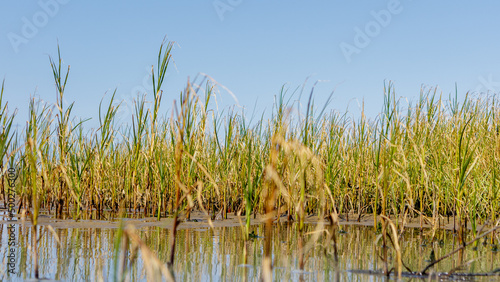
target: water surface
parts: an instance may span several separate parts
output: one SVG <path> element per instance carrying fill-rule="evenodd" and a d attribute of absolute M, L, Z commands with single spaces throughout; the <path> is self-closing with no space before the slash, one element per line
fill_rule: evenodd
<path fill-rule="evenodd" d="M 272 232 L 272 256 L 274 263 L 273 276 L 276 281 L 336 281 L 378 281 L 387 280 L 384 276 L 363 274 L 350 270 L 380 270 L 384 269 L 382 241 L 376 241 L 378 234 L 373 227 L 367 227 L 347 225 L 341 227 L 345 233 L 327 226 L 320 233 L 318 240 L 312 243 L 312 232 L 317 225 L 307 224 L 305 233 L 301 237 L 296 224 L 274 224 Z M 264 247 L 264 225 L 252 225 L 251 230 L 260 237 L 244 242 L 242 227 L 191 228 L 178 230 L 177 237 L 174 271 L 177 281 L 257 281 L 260 276 Z M 118 228 L 55 228 L 62 246 L 59 245 L 47 226 L 39 226 L 39 254 L 40 276 L 48 279 L 67 281 L 113 281 L 117 273 L 119 256 L 114 249 Z M 445 255 L 458 246 L 452 231 L 439 231 L 433 241 L 424 229 L 423 235 L 417 229 L 407 228 L 400 242 L 402 250 L 403 262 L 413 271 L 421 271 L 429 262 L 433 253 L 436 258 Z M 24 280 L 34 277 L 31 247 L 33 228 L 29 226 L 15 225 L 15 236 L 17 244 L 14 248 L 16 275 L 7 276 L 8 236 L 7 225 L 2 223 L 0 230 L 1 245 L 0 252 L 3 262 L 0 266 L 0 279 Z M 450 271 L 484 273 L 500 268 L 500 255 L 492 250 L 488 242 L 481 241 L 476 248 L 470 247 L 435 266 L 431 272 L 446 272 Z M 144 227 L 136 231 L 140 237 L 162 262 L 168 261 L 171 236 L 171 229 L 159 227 Z M 139 251 L 134 259 L 134 263 L 130 265 L 130 253 L 127 259 L 127 275 L 130 281 L 146 281 L 143 258 Z M 333 243 L 327 235 L 335 232 L 337 240 L 339 263 L 335 264 Z M 394 264 L 392 252 L 389 246 L 387 260 L 389 268 Z M 478 277 L 479 281 L 498 281 L 500 277 Z M 302 270 L 300 266 L 301 256 L 305 264 Z M 309 249 L 305 254 L 301 250 L 301 246 Z M 407 277 L 403 280 L 416 279 Z"/>

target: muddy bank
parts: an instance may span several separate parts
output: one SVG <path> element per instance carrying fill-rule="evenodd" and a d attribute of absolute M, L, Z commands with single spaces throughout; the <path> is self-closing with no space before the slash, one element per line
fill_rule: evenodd
<path fill-rule="evenodd" d="M 173 228 L 173 217 L 163 218 L 159 220 L 155 217 L 117 218 L 109 220 L 90 220 L 58 219 L 51 215 L 40 214 L 38 224 L 41 226 L 50 225 L 54 228 L 119 228 L 121 222 L 132 225 L 139 229 L 145 227 L 152 227 Z M 245 216 L 237 216 L 232 213 L 227 214 L 228 219 L 220 220 L 212 220 L 204 213 L 200 211 L 191 212 L 190 220 L 186 220 L 182 215 L 180 218 L 181 223 L 179 229 L 192 229 L 216 227 L 234 227 L 244 225 L 245 220 Z M 374 227 L 374 219 L 372 214 L 365 214 L 360 216 L 356 214 L 351 214 L 347 217 L 344 215 L 339 216 L 339 225 L 348 225 Z M 23 224 L 27 226 L 31 226 L 31 220 L 29 215 L 27 216 L 16 214 L 14 220 L 10 220 L 5 213 L 0 216 L 0 224 Z M 439 223 L 439 229 L 450 230 L 454 230 L 453 218 L 442 218 Z M 405 218 L 404 223 L 405 228 L 420 228 L 420 218 Z M 310 215 L 305 218 L 305 223 L 312 224 L 318 224 L 320 220 L 317 215 Z M 263 224 L 265 218 L 261 215 L 257 215 L 255 220 L 252 215 L 250 225 Z M 274 223 L 289 222 L 288 217 L 284 215 L 275 218 Z M 431 220 L 425 220 L 421 227 L 428 228 L 432 228 Z M 329 220 L 323 219 L 324 225 L 329 225 Z M 403 225 L 403 220 L 399 220 L 399 226 Z M 379 217 L 376 222 L 381 222 Z M 396 220 L 393 216 L 390 220 Z M 478 226 L 479 231 L 482 226 Z"/>

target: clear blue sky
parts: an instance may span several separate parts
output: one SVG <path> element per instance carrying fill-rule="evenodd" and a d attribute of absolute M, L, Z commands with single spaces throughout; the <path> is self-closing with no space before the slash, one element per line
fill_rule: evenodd
<path fill-rule="evenodd" d="M 177 44 L 173 52 L 176 67 L 171 66 L 164 87 L 163 112 L 167 111 L 185 85 L 188 76 L 193 77 L 200 72 L 208 74 L 235 94 L 241 106 L 251 112 L 257 100 L 257 110 L 270 112 L 273 98 L 284 83 L 293 89 L 309 78 L 307 91 L 316 80 L 329 81 L 318 84 L 315 94 L 319 104 L 336 88 L 330 108 L 344 112 L 347 107 L 356 118 L 359 114 L 358 102 L 364 101 L 367 114 L 373 117 L 381 110 L 384 81 L 393 80 L 398 95 L 415 101 L 422 85 L 428 87 L 437 86 L 446 96 L 453 91 L 456 82 L 461 96 L 468 90 L 483 92 L 500 90 L 500 38 L 498 34 L 500 2 L 496 1 L 310 1 L 279 0 L 267 1 L 233 0 L 181 1 L 131 1 L 19 0 L 0 2 L 0 77 L 5 78 L 5 97 L 10 107 L 19 109 L 18 123 L 26 122 L 29 97 L 33 95 L 54 104 L 56 94 L 48 57 L 57 55 L 57 40 L 60 45 L 64 63 L 72 65 L 66 93 L 66 101 L 75 103 L 74 115 L 95 120 L 86 127 L 95 126 L 100 98 L 117 88 L 117 98 L 130 104 L 148 74 L 147 69 L 156 62 L 158 49 L 165 35 Z M 231 96 L 221 91 L 222 106 L 233 104 Z M 125 122 L 129 121 L 125 110 L 122 114 Z M 151 93 L 148 79 L 145 91 Z"/>

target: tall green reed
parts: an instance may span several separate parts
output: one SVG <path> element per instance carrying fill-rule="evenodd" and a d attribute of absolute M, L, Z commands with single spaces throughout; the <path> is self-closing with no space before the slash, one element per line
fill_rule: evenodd
<path fill-rule="evenodd" d="M 69 64 L 65 74 L 63 73 L 62 66 L 62 60 L 59 45 L 58 46 L 58 59 L 56 63 L 49 55 L 49 59 L 57 92 L 56 99 L 56 106 L 58 111 L 57 118 L 57 133 L 58 155 L 59 161 L 58 167 L 60 183 L 59 184 L 59 190 L 57 194 L 56 212 L 57 216 L 62 217 L 63 207 L 66 199 L 66 206 L 69 207 L 68 198 L 68 183 L 62 180 L 66 178 L 64 174 L 66 169 L 67 155 L 69 151 L 70 141 L 69 142 L 70 134 L 70 116 L 74 103 L 71 103 L 66 109 L 64 103 L 64 94 L 68 78 L 70 68 Z"/>

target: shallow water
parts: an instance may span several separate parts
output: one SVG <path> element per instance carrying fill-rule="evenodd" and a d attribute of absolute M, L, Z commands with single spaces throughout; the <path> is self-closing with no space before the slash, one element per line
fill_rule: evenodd
<path fill-rule="evenodd" d="M 307 246 L 313 235 L 307 233 L 314 230 L 315 225 L 307 225 L 305 235 L 300 243 L 296 224 L 284 224 L 273 225 L 272 256 L 274 261 L 273 278 L 277 281 L 301 280 L 306 281 L 379 281 L 386 280 L 383 276 L 360 274 L 349 270 L 381 270 L 384 264 L 378 255 L 382 254 L 381 241 L 376 244 L 377 233 L 372 227 L 352 226 L 341 226 L 346 233 L 335 232 L 337 238 L 339 262 L 337 267 L 334 262 L 333 245 L 324 235 L 332 231 L 327 225 L 319 238 L 304 256 L 305 262 L 303 271 L 299 266 L 300 256 L 299 245 Z M 265 238 L 257 238 L 244 243 L 241 227 L 218 227 L 213 229 L 203 228 L 184 229 L 178 230 L 174 270 L 177 281 L 257 281 L 260 276 Z M 58 246 L 55 238 L 45 225 L 39 228 L 39 254 L 40 276 L 49 279 L 67 281 L 85 280 L 94 281 L 111 281 L 115 279 L 117 257 L 114 247 L 115 237 L 119 229 L 111 228 L 73 228 L 55 229 L 63 247 Z M 429 234 L 420 234 L 419 230 L 408 228 L 400 242 L 402 250 L 403 261 L 412 271 L 420 271 L 427 265 L 433 250 L 437 259 L 456 248 L 456 239 L 451 231 L 438 231 L 435 242 L 428 242 Z M 15 238 L 17 245 L 12 249 L 15 256 L 15 275 L 7 276 L 7 258 L 9 254 L 7 225 L 2 224 L 0 230 L 0 256 L 3 261 L 0 266 L 0 279 L 24 280 L 34 277 L 31 248 L 33 229 L 27 226 L 15 225 Z M 500 254 L 491 250 L 491 246 L 481 242 L 475 250 L 471 247 L 438 264 L 432 271 L 447 272 L 469 261 L 468 264 L 456 272 L 489 272 L 500 267 Z M 171 230 L 159 227 L 144 227 L 137 231 L 139 236 L 158 256 L 163 263 L 168 260 Z M 136 262 L 127 268 L 130 281 L 146 280 L 143 258 L 139 252 Z M 264 236 L 264 225 L 254 225 L 250 229 L 260 236 Z M 480 277 L 475 280 L 488 281 L 499 281 L 500 277 Z M 389 268 L 393 265 L 392 254 L 389 250 Z"/>

